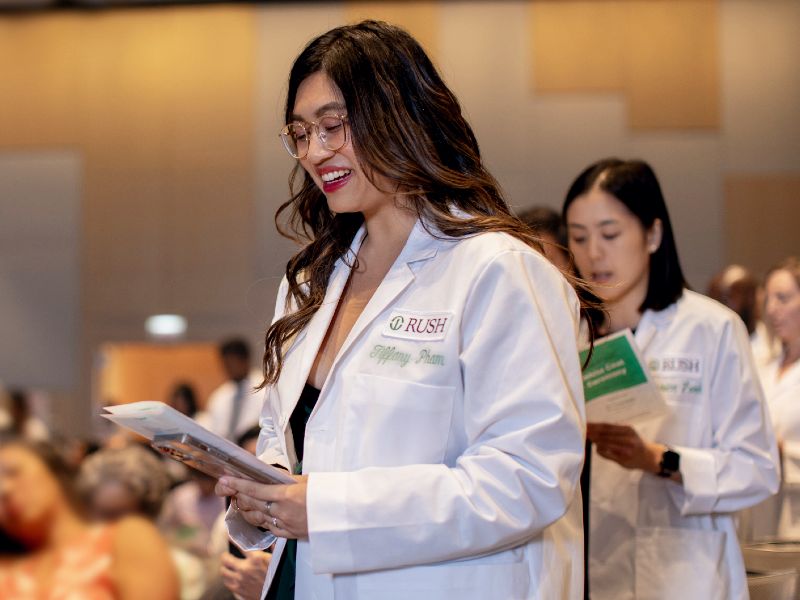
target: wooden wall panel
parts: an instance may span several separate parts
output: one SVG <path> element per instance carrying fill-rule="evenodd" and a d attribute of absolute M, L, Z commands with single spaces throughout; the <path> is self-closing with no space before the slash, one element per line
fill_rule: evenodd
<path fill-rule="evenodd" d="M 576 92 L 621 91 L 625 85 L 625 37 L 627 10 L 623 1 L 607 1 L 586 0 L 582 1 L 537 1 L 532 5 L 530 26 L 532 47 L 533 80 L 536 92 Z"/>
<path fill-rule="evenodd" d="M 632 129 L 655 129 L 718 128 L 720 123 L 720 67 L 718 22 L 719 18 L 717 2 L 709 0 L 656 0 L 631 2 L 631 15 L 626 39 L 630 51 L 625 53 L 627 78 L 626 91 L 629 102 L 629 121 Z"/>
<path fill-rule="evenodd" d="M 726 176 L 724 186 L 726 262 L 745 265 L 761 276 L 774 264 L 791 255 L 800 257 L 800 175 L 755 175 L 739 174 Z"/>
<path fill-rule="evenodd" d="M 532 0 L 530 15 L 532 79 L 535 93 L 560 92 L 622 92 L 628 101 L 630 128 L 638 130 L 663 129 L 718 128 L 720 120 L 719 14 L 717 0 Z"/>
<path fill-rule="evenodd" d="M 106 345 L 102 350 L 103 367 L 99 372 L 100 397 L 106 402 L 118 404 L 147 400 L 167 401 L 170 393 L 177 383 L 189 383 L 194 387 L 200 408 L 204 407 L 211 392 L 226 379 L 220 364 L 216 344 L 184 344 L 168 345 L 127 343 Z"/>
<path fill-rule="evenodd" d="M 439 17 L 438 2 L 413 0 L 407 1 L 368 1 L 350 0 L 345 3 L 345 18 L 347 23 L 353 23 L 366 19 L 382 20 L 402 27 L 408 30 L 426 50 L 434 61 L 436 57 L 438 48 L 438 39 Z"/>
<path fill-rule="evenodd" d="M 0 20 L 0 149 L 69 148 L 78 154 L 83 163 L 81 215 L 81 388 L 75 392 L 80 402 L 88 403 L 89 371 L 98 343 L 144 338 L 143 319 L 153 313 L 178 312 L 188 316 L 190 340 L 214 340 L 233 334 L 249 335 L 259 327 L 249 322 L 248 291 L 254 280 L 255 126 L 257 6 L 214 5 L 125 9 L 97 12 L 49 12 Z M 80 430 L 86 422 L 70 425 Z"/>

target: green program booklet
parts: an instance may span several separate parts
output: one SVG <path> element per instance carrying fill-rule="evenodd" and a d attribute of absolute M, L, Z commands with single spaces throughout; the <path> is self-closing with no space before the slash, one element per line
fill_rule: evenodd
<path fill-rule="evenodd" d="M 598 423 L 630 423 L 646 420 L 663 414 L 666 409 L 664 400 L 649 375 L 630 330 L 626 329 L 619 332 L 596 340 L 591 359 L 583 373 L 583 384 L 586 403 L 587 421 Z M 580 352 L 581 362 L 585 361 L 588 354 L 588 348 Z"/>

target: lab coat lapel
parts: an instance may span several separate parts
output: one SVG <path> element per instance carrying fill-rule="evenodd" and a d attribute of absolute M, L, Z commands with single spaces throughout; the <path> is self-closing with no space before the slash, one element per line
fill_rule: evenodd
<path fill-rule="evenodd" d="M 419 220 L 413 229 L 405 246 L 352 328 L 339 351 L 332 365 L 328 379 L 329 381 L 339 362 L 367 328 L 414 280 L 414 269 L 417 263 L 434 257 L 438 250 L 439 241 L 427 232 Z"/>
<path fill-rule="evenodd" d="M 363 225 L 353 238 L 348 256 L 338 260 L 335 266 L 328 285 L 323 303 L 314 315 L 304 331 L 299 334 L 295 344 L 299 344 L 300 356 L 299 360 L 295 363 L 293 376 L 287 377 L 288 385 L 281 390 L 283 408 L 281 422 L 282 428 L 287 423 L 292 412 L 308 379 L 310 371 L 337 307 L 348 280 L 353 262 L 365 235 L 365 229 Z"/>

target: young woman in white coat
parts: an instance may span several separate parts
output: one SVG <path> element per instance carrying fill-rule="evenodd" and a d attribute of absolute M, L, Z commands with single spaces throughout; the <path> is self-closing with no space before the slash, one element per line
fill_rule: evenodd
<path fill-rule="evenodd" d="M 796 540 L 800 535 L 800 259 L 789 258 L 769 271 L 765 284 L 765 319 L 780 342 L 782 350 L 780 355 L 762 367 L 760 375 L 782 457 L 782 487 L 778 497 L 767 501 L 754 509 L 754 517 L 762 529 L 753 531 L 754 537 L 771 536 Z"/>
<path fill-rule="evenodd" d="M 305 47 L 291 69 L 282 141 L 296 161 L 291 198 L 282 208 L 291 211 L 293 233 L 307 243 L 289 262 L 279 293 L 274 321 L 266 332 L 265 373 L 266 398 L 261 419 L 260 458 L 298 473 L 296 485 L 271 486 L 223 477 L 217 493 L 235 496 L 227 520 L 232 539 L 245 549 L 264 548 L 278 538 L 264 590 L 267 598 L 375 600 L 406 598 L 484 600 L 581 598 L 582 590 L 581 502 L 576 490 L 583 458 L 584 414 L 578 353 L 579 301 L 571 283 L 540 254 L 530 231 L 510 215 L 496 182 L 482 165 L 476 140 L 457 102 L 417 42 L 400 28 L 369 21 L 328 31 Z"/>
<path fill-rule="evenodd" d="M 749 350 L 747 330 L 736 314 L 716 302 L 686 289 L 664 199 L 654 172 L 645 162 L 608 159 L 591 165 L 580 174 L 569 189 L 564 206 L 569 246 L 580 274 L 604 302 L 606 311 L 593 313 L 594 324 L 601 335 L 631 328 L 651 374 L 666 401 L 667 413 L 635 427 L 622 424 L 588 423 L 588 437 L 593 443 L 589 525 L 589 587 L 592 600 L 663 599 L 731 600 L 748 597 L 745 571 L 731 514 L 776 493 L 778 482 L 777 450 Z"/>

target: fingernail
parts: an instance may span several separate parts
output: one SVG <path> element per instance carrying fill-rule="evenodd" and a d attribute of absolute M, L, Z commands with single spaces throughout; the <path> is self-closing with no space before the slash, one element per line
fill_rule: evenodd
<path fill-rule="evenodd" d="M 225 486 L 230 486 L 230 480 L 226 477 L 222 477 L 219 479 L 219 483 Z"/>

